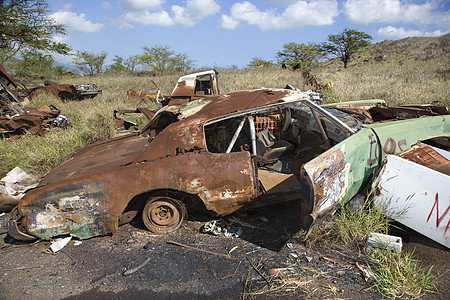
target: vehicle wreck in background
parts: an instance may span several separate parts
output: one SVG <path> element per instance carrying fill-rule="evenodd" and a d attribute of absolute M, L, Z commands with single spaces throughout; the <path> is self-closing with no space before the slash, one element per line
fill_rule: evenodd
<path fill-rule="evenodd" d="M 139 101 L 139 103 L 145 103 L 149 101 L 160 103 L 162 106 L 182 104 L 194 100 L 198 99 L 201 97 L 216 96 L 220 94 L 218 79 L 219 73 L 215 70 L 208 70 L 181 76 L 178 80 L 170 96 L 163 96 L 157 84 L 152 80 L 151 80 L 158 90 L 156 94 L 147 93 L 142 91 L 137 91 L 131 89 L 127 91 L 127 100 L 134 99 Z M 118 116 L 127 114 L 136 113 L 142 114 L 150 120 L 151 120 L 156 112 L 143 107 L 139 107 L 134 110 L 125 110 L 123 109 L 115 110 L 113 114 L 115 121 L 115 128 L 117 133 L 137 132 L 137 124 L 124 119 Z"/>
<path fill-rule="evenodd" d="M 72 159 L 50 172 L 37 187 L 31 190 L 22 198 L 10 224 L 9 234 L 16 239 L 50 238 L 55 236 L 67 234 L 83 239 L 116 231 L 119 225 L 128 222 L 140 214 L 147 228 L 155 233 L 177 229 L 189 211 L 204 210 L 215 215 L 229 215 L 239 210 L 285 201 L 301 199 L 301 212 L 297 212 L 303 224 L 307 228 L 343 201 L 350 199 L 370 180 L 374 171 L 380 167 L 386 153 L 397 153 L 420 140 L 438 136 L 450 136 L 450 116 L 425 108 L 418 108 L 407 120 L 377 123 L 385 116 L 391 119 L 403 119 L 408 116 L 401 107 L 388 108 L 381 117 L 370 112 L 385 106 L 382 101 L 371 101 L 363 113 L 351 107 L 321 107 L 315 103 L 317 93 L 287 89 L 260 89 L 227 94 L 202 96 L 195 94 L 197 84 L 190 84 L 191 79 L 178 82 L 166 106 L 157 111 L 141 111 L 151 120 L 141 131 L 87 146 L 77 151 Z M 424 117 L 416 118 L 421 110 Z M 211 75 L 208 82 L 214 85 Z"/>
<path fill-rule="evenodd" d="M 30 100 L 35 97 L 42 94 L 46 94 L 61 99 L 62 101 L 75 100 L 82 100 L 88 98 L 93 98 L 98 95 L 102 93 L 102 90 L 98 89 L 97 85 L 93 84 L 78 84 L 74 85 L 70 84 L 59 84 L 54 83 L 32 88 L 27 90 L 28 96 Z"/>
<path fill-rule="evenodd" d="M 48 128 L 53 126 L 65 128 L 71 125 L 65 116 L 60 114 L 60 110 L 52 105 L 40 107 L 39 109 L 31 107 L 25 107 L 18 97 L 18 88 L 3 66 L 0 65 L 0 137 L 8 137 L 12 135 L 21 134 L 27 132 L 41 134 L 47 130 Z"/>

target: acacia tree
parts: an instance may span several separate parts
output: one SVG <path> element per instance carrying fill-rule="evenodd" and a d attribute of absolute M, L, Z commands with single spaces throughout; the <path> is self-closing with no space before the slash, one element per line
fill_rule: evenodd
<path fill-rule="evenodd" d="M 167 46 L 162 46 L 158 46 L 150 47 L 143 46 L 144 54 L 139 56 L 139 61 L 147 67 L 151 71 L 155 72 L 159 74 L 170 73 L 176 71 L 186 71 L 192 67 L 193 62 L 188 57 L 186 53 L 176 53 Z"/>
<path fill-rule="evenodd" d="M 113 58 L 113 63 L 107 67 L 107 72 L 134 72 L 136 68 L 139 63 L 139 60 L 138 55 L 131 56 L 125 59 L 123 57 L 116 55 L 114 59 Z"/>
<path fill-rule="evenodd" d="M 81 71 L 90 75 L 101 73 L 103 71 L 103 67 L 105 59 L 107 55 L 106 51 L 99 54 L 90 53 L 85 51 L 80 51 L 75 55 L 75 59 L 74 62 Z"/>
<path fill-rule="evenodd" d="M 11 58 L 20 51 L 25 49 L 32 50 L 39 50 L 67 55 L 70 50 L 69 46 L 63 43 L 56 42 L 52 38 L 55 34 L 65 35 L 66 33 L 63 25 L 56 24 L 54 20 L 48 17 L 48 4 L 43 0 L 0 0 L 0 61 L 2 63 Z"/>
<path fill-rule="evenodd" d="M 262 66 L 265 68 L 273 67 L 274 65 L 272 61 L 263 59 L 264 58 L 257 57 L 253 57 L 252 59 L 247 66 L 250 68 L 257 68 Z"/>
<path fill-rule="evenodd" d="M 30 77 L 46 77 L 52 74 L 56 73 L 53 67 L 54 60 L 52 56 L 41 52 L 36 50 L 22 50 L 21 53 L 21 59 L 14 62 L 11 66 L 14 71 L 16 75 L 23 77 L 25 76 Z"/>
<path fill-rule="evenodd" d="M 344 31 L 338 34 L 332 35 L 328 35 L 328 42 L 323 42 L 320 46 L 320 50 L 326 53 L 334 55 L 342 60 L 344 64 L 344 68 L 346 68 L 348 63 L 350 60 L 352 55 L 361 49 L 367 47 L 371 44 L 372 36 L 363 32 L 348 29 L 344 29 Z"/>
<path fill-rule="evenodd" d="M 307 44 L 291 42 L 283 45 L 283 50 L 278 52 L 277 53 L 277 61 L 281 64 L 285 64 L 290 66 L 295 69 L 301 69 L 306 70 L 314 68 L 322 57 L 323 55 L 321 51 L 319 50 L 317 45 L 313 44 Z"/>

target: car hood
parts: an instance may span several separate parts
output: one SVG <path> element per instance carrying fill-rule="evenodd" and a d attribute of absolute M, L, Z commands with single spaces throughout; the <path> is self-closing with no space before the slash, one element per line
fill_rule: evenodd
<path fill-rule="evenodd" d="M 39 184 L 38 188 L 47 185 L 55 184 L 73 179 L 110 171 L 117 168 L 131 164 L 135 158 L 139 156 L 146 148 L 149 144 L 148 138 L 135 134 L 131 134 L 92 144 L 84 147 L 75 152 L 73 157 L 60 166 L 52 170 Z"/>

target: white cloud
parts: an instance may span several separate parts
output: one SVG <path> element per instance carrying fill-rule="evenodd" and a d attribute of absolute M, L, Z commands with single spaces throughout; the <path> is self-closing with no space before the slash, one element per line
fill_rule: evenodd
<path fill-rule="evenodd" d="M 120 0 L 120 4 L 122 8 L 128 11 L 136 11 L 149 10 L 153 10 L 160 9 L 162 4 L 166 1 L 163 0 Z"/>
<path fill-rule="evenodd" d="M 216 14 L 220 11 L 220 6 L 213 0 L 188 0 L 185 8 L 177 5 L 172 6 L 171 8 L 173 15 L 173 21 L 178 24 L 184 26 L 193 26 L 201 21 L 208 16 Z"/>
<path fill-rule="evenodd" d="M 443 1 L 431 0 L 421 4 L 415 4 L 405 0 L 349 0 L 344 3 L 344 12 L 347 16 L 348 20 L 356 24 L 360 24 L 367 25 L 371 23 L 390 23 L 397 22 L 423 24 L 424 25 L 434 24 L 448 28 L 450 28 L 450 12 L 446 11 L 439 11 L 439 4 Z"/>
<path fill-rule="evenodd" d="M 112 6 L 110 1 L 104 1 L 101 6 L 102 6 L 103 9 L 110 9 Z"/>
<path fill-rule="evenodd" d="M 337 1 L 333 0 L 313 0 L 311 1 L 298 1 L 288 6 L 281 14 L 277 14 L 275 9 L 271 9 L 264 11 L 259 10 L 255 5 L 247 1 L 233 4 L 230 10 L 230 15 L 223 15 L 221 21 L 222 28 L 229 29 L 234 29 L 241 22 L 256 26 L 263 30 L 278 30 L 300 28 L 311 26 L 333 25 L 334 19 L 338 14 Z"/>
<path fill-rule="evenodd" d="M 144 25 L 152 25 L 169 26 L 178 25 L 187 27 L 196 25 L 197 24 L 207 17 L 215 14 L 220 11 L 220 7 L 215 0 L 186 0 L 186 6 L 173 5 L 170 10 L 172 14 L 171 16 L 168 11 L 160 9 L 163 1 L 127 0 L 122 0 L 122 7 L 127 9 L 128 11 L 124 16 L 125 21 L 140 23 Z M 123 5 L 126 1 L 127 6 Z M 136 8 L 141 7 L 141 10 Z M 146 8 L 144 4 L 148 5 Z"/>
<path fill-rule="evenodd" d="M 82 13 L 78 15 L 76 13 L 69 11 L 58 11 L 48 16 L 54 19 L 57 23 L 65 25 L 71 30 L 87 33 L 92 33 L 101 31 L 104 27 L 104 25 L 100 23 L 94 23 L 86 19 L 86 15 Z"/>
<path fill-rule="evenodd" d="M 266 2 L 274 4 L 291 4 L 297 1 L 295 0 L 266 0 Z"/>
<path fill-rule="evenodd" d="M 439 30 L 438 30 L 431 32 L 425 32 L 418 30 L 408 30 L 403 27 L 395 28 L 397 27 L 390 26 L 386 26 L 388 27 L 381 28 L 377 31 L 377 35 L 379 38 L 392 39 L 397 39 L 409 37 L 434 37 L 442 35 L 446 33 Z"/>
<path fill-rule="evenodd" d="M 147 10 L 139 12 L 129 12 L 125 15 L 125 19 L 131 22 L 136 22 L 140 23 L 144 25 L 151 25 L 170 26 L 174 25 L 174 23 L 167 12 L 166 11 L 162 11 L 154 12 L 152 13 Z"/>
<path fill-rule="evenodd" d="M 236 29 L 239 26 L 240 22 L 232 17 L 227 15 L 222 15 L 221 18 L 220 23 L 222 28 L 232 30 Z"/>

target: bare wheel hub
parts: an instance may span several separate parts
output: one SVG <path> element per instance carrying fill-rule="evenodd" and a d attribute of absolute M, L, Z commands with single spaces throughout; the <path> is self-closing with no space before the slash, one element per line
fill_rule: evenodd
<path fill-rule="evenodd" d="M 143 211 L 142 215 L 144 224 L 150 231 L 157 232 L 168 232 L 177 229 L 181 224 L 186 215 L 185 209 L 184 205 L 180 202 L 174 199 L 167 197 L 159 197 L 155 198 L 149 199 Z"/>

